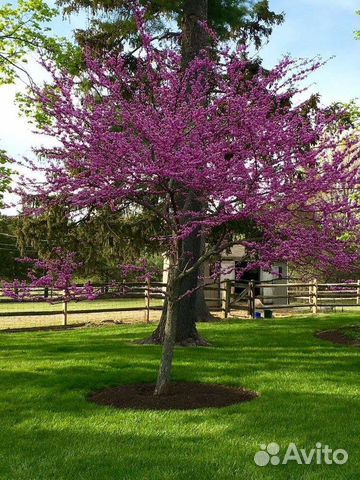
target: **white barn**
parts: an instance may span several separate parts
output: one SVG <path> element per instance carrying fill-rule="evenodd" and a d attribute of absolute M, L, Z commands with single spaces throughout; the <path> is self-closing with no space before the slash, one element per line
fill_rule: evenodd
<path fill-rule="evenodd" d="M 228 253 L 224 253 L 221 257 L 221 269 L 229 272 L 223 274 L 211 288 L 206 290 L 205 297 L 210 299 L 209 304 L 210 308 L 216 300 L 220 301 L 221 296 L 219 286 L 221 282 L 228 280 L 232 280 L 232 294 L 241 294 L 245 287 L 245 284 L 252 280 L 258 282 L 270 284 L 277 283 L 286 284 L 286 279 L 288 275 L 288 266 L 286 262 L 273 263 L 272 273 L 260 269 L 249 271 L 244 274 L 241 280 L 236 281 L 236 269 L 244 266 L 245 250 L 243 246 L 235 245 Z M 255 292 L 257 296 L 262 297 L 262 303 L 268 305 L 287 304 L 287 287 L 285 284 L 284 287 L 271 288 L 270 286 L 265 288 L 256 288 Z M 205 279 L 210 277 L 212 267 L 210 263 L 206 263 L 204 267 L 204 273 Z M 168 265 L 166 257 L 164 260 L 163 282 L 167 284 L 167 279 L 168 273 L 167 269 Z M 272 298 L 273 296 L 282 297 L 284 298 Z"/>
<path fill-rule="evenodd" d="M 243 246 L 235 245 L 229 253 L 224 253 L 221 258 L 221 266 L 224 271 L 228 270 L 229 273 L 222 274 L 219 282 L 229 279 L 233 281 L 232 293 L 240 293 L 244 288 L 244 284 L 252 280 L 256 282 L 269 284 L 276 283 L 286 284 L 286 280 L 288 275 L 288 267 L 287 262 L 280 262 L 272 264 L 272 273 L 261 269 L 257 269 L 245 272 L 240 281 L 236 282 L 236 270 L 245 266 L 244 260 L 245 254 L 245 250 Z M 270 287 L 256 289 L 256 295 L 262 296 L 262 303 L 267 305 L 278 304 L 286 304 L 287 288 L 284 284 L 283 288 L 278 287 L 274 289 Z M 209 275 L 210 271 L 210 266 L 206 266 L 208 270 L 204 273 Z M 284 298 L 271 298 L 274 296 L 284 296 Z"/>

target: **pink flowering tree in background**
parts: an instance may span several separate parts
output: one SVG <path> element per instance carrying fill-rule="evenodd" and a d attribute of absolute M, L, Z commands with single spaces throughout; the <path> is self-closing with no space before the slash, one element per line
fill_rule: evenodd
<path fill-rule="evenodd" d="M 63 322 L 66 327 L 67 323 L 67 306 L 70 301 L 79 301 L 84 299 L 91 300 L 95 299 L 97 295 L 95 290 L 89 283 L 82 286 L 77 286 L 74 280 L 74 275 L 81 265 L 75 258 L 76 253 L 67 253 L 59 248 L 54 248 L 51 252 L 51 258 L 47 259 L 22 258 L 18 259 L 19 262 L 31 265 L 27 273 L 28 280 L 20 281 L 16 279 L 12 282 L 4 282 L 2 290 L 4 296 L 9 297 L 17 301 L 38 301 L 45 300 L 52 304 L 63 303 Z M 54 293 L 50 296 L 36 294 L 41 290 L 50 290 Z"/>
<path fill-rule="evenodd" d="M 40 209 L 28 208 L 28 213 L 35 214 L 57 203 L 65 203 L 74 216 L 86 215 L 89 210 L 108 206 L 114 211 L 149 211 L 161 218 L 162 231 L 158 239 L 170 262 L 166 295 L 168 304 L 163 347 L 155 394 L 165 394 L 169 388 L 180 292 L 186 279 L 205 262 L 235 245 L 242 245 L 246 248 L 248 265 L 270 269 L 273 262 L 283 260 L 351 270 L 358 261 L 359 221 L 356 197 L 342 193 L 355 191 L 359 185 L 359 171 L 356 166 L 357 152 L 354 139 L 343 131 L 340 137 L 328 134 L 337 118 L 320 108 L 304 115 L 303 82 L 312 71 L 320 67 L 318 62 L 285 58 L 271 71 L 259 70 L 257 74 L 250 74 L 245 50 L 222 51 L 217 58 L 205 52 L 183 69 L 179 55 L 170 49 L 156 50 L 142 23 L 143 47 L 131 69 L 126 54 L 95 60 L 87 54 L 87 74 L 93 90 L 87 94 L 79 92 L 76 81 L 64 71 L 59 71 L 52 65 L 46 65 L 54 81 L 54 89 L 43 94 L 41 89 L 34 91 L 34 98 L 54 120 L 40 131 L 57 140 L 57 147 L 36 149 L 41 162 L 30 165 L 39 174 L 36 181 L 23 181 L 24 187 L 19 190 L 25 204 L 36 196 Z M 196 259 L 184 246 L 186 238 L 195 233 L 203 239 L 204 249 Z"/>

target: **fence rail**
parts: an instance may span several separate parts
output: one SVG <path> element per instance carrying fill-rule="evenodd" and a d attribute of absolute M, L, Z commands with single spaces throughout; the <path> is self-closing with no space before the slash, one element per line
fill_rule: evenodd
<path fill-rule="evenodd" d="M 225 319 L 232 313 L 237 314 L 241 311 L 253 318 L 257 312 L 280 310 L 307 309 L 315 314 L 325 309 L 333 308 L 360 307 L 360 281 L 341 283 L 318 283 L 315 278 L 312 282 L 281 283 L 277 281 L 267 282 L 237 282 L 233 280 L 227 280 L 220 282 L 207 283 L 204 287 L 206 301 L 211 311 L 220 312 Z M 84 300 L 81 304 L 85 308 L 79 308 L 78 302 L 74 308 L 73 303 L 62 303 L 56 302 L 56 296 L 62 292 L 39 289 L 33 289 L 34 300 L 18 302 L 0 295 L 0 327 L 2 317 L 28 317 L 62 315 L 64 326 L 68 321 L 68 315 L 100 313 L 131 312 L 144 312 L 144 321 L 150 323 L 150 312 L 162 310 L 165 296 L 166 284 L 161 282 L 132 282 L 115 286 L 111 284 L 95 285 L 100 291 L 98 300 L 104 304 Z M 108 300 L 110 305 L 105 305 Z"/>
<path fill-rule="evenodd" d="M 98 292 L 97 300 L 93 301 L 79 298 L 77 301 L 65 302 L 59 300 L 63 292 L 60 290 L 44 288 L 32 288 L 29 296 L 26 300 L 18 301 L 0 294 L 0 328 L 4 327 L 4 321 L 7 317 L 14 318 L 14 325 L 16 322 L 15 317 L 30 317 L 62 316 L 62 324 L 67 326 L 69 315 L 76 315 L 110 313 L 116 313 L 143 312 L 143 318 L 146 323 L 150 323 L 150 313 L 162 311 L 167 283 L 159 282 L 128 282 L 119 284 L 93 284 Z M 205 293 L 205 299 L 213 312 L 221 310 L 219 298 L 214 298 L 207 294 L 208 290 L 214 293 L 214 289 L 220 292 L 221 286 L 213 284 L 203 286 Z M 79 309 L 80 305 L 85 307 Z M 100 301 L 102 305 L 98 306 Z"/>
<path fill-rule="evenodd" d="M 310 282 L 305 283 L 289 283 L 291 282 L 282 283 L 271 281 L 266 283 L 253 281 L 248 282 L 246 287 L 242 284 L 243 290 L 241 296 L 237 296 L 232 293 L 224 301 L 229 304 L 224 309 L 226 312 L 237 309 L 244 309 L 252 318 L 257 311 L 295 309 L 308 309 L 315 314 L 321 311 L 325 308 L 348 308 L 358 307 L 360 310 L 360 280 L 355 282 L 333 283 L 319 283 L 315 279 Z M 239 284 L 233 281 L 227 280 L 231 292 L 237 289 Z M 281 294 L 277 293 L 280 288 Z"/>

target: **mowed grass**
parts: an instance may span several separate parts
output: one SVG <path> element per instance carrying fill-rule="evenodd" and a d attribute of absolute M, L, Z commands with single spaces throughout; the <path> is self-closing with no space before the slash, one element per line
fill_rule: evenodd
<path fill-rule="evenodd" d="M 213 345 L 208 348 L 177 348 L 174 361 L 173 380 L 215 383 L 240 386 L 259 392 L 260 397 L 254 401 L 220 409 L 158 412 L 140 411 L 120 411 L 86 402 L 86 396 L 90 391 L 126 383 L 155 381 L 161 348 L 154 346 L 141 346 L 131 342 L 148 334 L 153 327 L 133 326 L 53 332 L 0 334 L 0 413 L 1 417 L 0 478 L 6 480 L 139 480 L 192 479 L 196 480 L 309 479 L 358 479 L 359 465 L 358 443 L 360 426 L 359 377 L 359 356 L 356 348 L 335 345 L 313 337 L 314 331 L 340 327 L 358 322 L 358 315 L 337 315 L 252 321 L 234 321 L 200 325 L 201 332 Z M 312 449 L 318 441 L 333 449 L 342 448 L 348 451 L 349 459 L 346 465 L 298 465 L 291 462 L 286 465 L 259 467 L 252 460 L 260 445 L 277 441 L 283 454 L 289 442 L 294 442 L 299 448 Z"/>

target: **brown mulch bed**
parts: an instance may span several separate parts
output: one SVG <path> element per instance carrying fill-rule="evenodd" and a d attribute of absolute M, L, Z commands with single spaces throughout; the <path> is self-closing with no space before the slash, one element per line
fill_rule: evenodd
<path fill-rule="evenodd" d="M 360 342 L 346 335 L 342 329 L 335 330 L 331 330 L 316 332 L 315 335 L 318 338 L 332 342 L 336 344 L 353 346 L 360 347 Z M 344 330 L 348 331 L 353 330 L 355 334 L 360 328 L 359 326 L 354 326 L 352 327 L 346 327 Z"/>
<path fill-rule="evenodd" d="M 155 384 L 130 384 L 100 391 L 89 395 L 88 400 L 95 403 L 120 409 L 153 410 L 188 410 L 213 407 L 223 407 L 249 401 L 257 397 L 258 393 L 240 388 L 235 388 L 226 386 L 210 384 L 204 384 L 179 382 L 171 385 L 169 394 L 161 396 L 153 396 Z"/>

